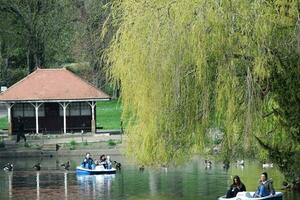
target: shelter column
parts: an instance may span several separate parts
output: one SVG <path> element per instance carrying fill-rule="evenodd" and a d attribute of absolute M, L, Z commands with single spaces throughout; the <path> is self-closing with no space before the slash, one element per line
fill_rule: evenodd
<path fill-rule="evenodd" d="M 63 126 L 64 134 L 66 134 L 66 110 L 69 104 L 69 103 L 64 102 L 62 103 L 58 103 L 62 106 L 63 110 L 63 120 L 64 128 Z"/>
<path fill-rule="evenodd" d="M 43 104 L 41 103 L 34 103 L 36 104 L 31 104 L 33 105 L 35 109 L 35 113 L 36 125 L 36 132 L 38 135 L 39 131 L 39 126 L 38 111 L 39 107 Z"/>
<path fill-rule="evenodd" d="M 88 104 L 91 106 L 92 115 L 91 126 L 91 131 L 92 133 L 96 133 L 96 129 L 95 116 L 95 112 L 96 102 L 92 101 L 92 102 Z"/>
<path fill-rule="evenodd" d="M 8 132 L 11 136 L 12 134 L 12 129 L 11 114 L 11 108 L 12 108 L 14 104 L 12 104 L 8 103 L 10 104 L 6 104 L 7 109 L 8 113 L 7 111 L 8 123 Z"/>

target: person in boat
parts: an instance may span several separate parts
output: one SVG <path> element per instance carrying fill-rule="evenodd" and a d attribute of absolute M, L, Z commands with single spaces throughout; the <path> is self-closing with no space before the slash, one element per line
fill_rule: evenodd
<path fill-rule="evenodd" d="M 95 165 L 93 159 L 91 157 L 90 153 L 86 153 L 86 154 L 85 158 L 81 164 L 82 167 L 85 168 L 90 169 L 94 169 L 95 167 Z"/>
<path fill-rule="evenodd" d="M 98 162 L 97 160 L 97 165 L 100 166 L 102 165 L 106 170 L 107 168 L 107 164 L 106 160 L 108 159 L 106 157 L 103 153 L 99 158 Z"/>
<path fill-rule="evenodd" d="M 227 191 L 226 198 L 229 198 L 236 197 L 237 193 L 240 192 L 246 191 L 246 189 L 245 185 L 241 182 L 240 177 L 236 175 L 236 176 L 233 177 L 233 181 L 232 185 L 231 185 L 229 190 Z"/>
<path fill-rule="evenodd" d="M 112 162 L 110 160 L 110 156 L 107 156 L 106 162 L 107 166 L 107 169 L 112 169 Z"/>
<path fill-rule="evenodd" d="M 254 197 L 263 197 L 271 195 L 274 195 L 275 193 L 275 191 L 273 187 L 273 183 L 271 179 L 270 181 L 268 178 L 268 174 L 265 172 L 263 172 L 260 177 L 259 184 L 258 188 L 254 195 Z"/>

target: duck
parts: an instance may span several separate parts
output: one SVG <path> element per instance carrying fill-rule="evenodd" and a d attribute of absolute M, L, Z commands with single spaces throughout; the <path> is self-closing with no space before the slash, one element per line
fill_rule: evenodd
<path fill-rule="evenodd" d="M 144 165 L 140 165 L 139 167 L 139 171 L 144 171 L 145 168 Z"/>
<path fill-rule="evenodd" d="M 69 170 L 70 166 L 70 161 L 65 162 L 67 163 L 62 163 L 61 166 L 64 167 L 65 170 Z"/>
<path fill-rule="evenodd" d="M 121 163 L 120 163 L 116 161 L 114 161 L 115 168 L 118 170 L 121 170 Z"/>
<path fill-rule="evenodd" d="M 230 166 L 230 162 L 226 160 L 223 162 L 223 169 L 228 170 Z"/>
<path fill-rule="evenodd" d="M 34 168 L 38 171 L 42 170 L 41 169 L 41 164 L 39 163 L 36 164 L 32 167 Z"/>
<path fill-rule="evenodd" d="M 204 162 L 206 166 L 204 167 L 207 168 L 211 168 L 212 166 L 212 162 L 209 160 L 205 160 Z"/>
<path fill-rule="evenodd" d="M 264 168 L 273 168 L 273 163 L 263 163 L 262 166 Z"/>
<path fill-rule="evenodd" d="M 243 160 L 237 160 L 237 165 L 245 165 L 245 161 Z"/>
<path fill-rule="evenodd" d="M 3 170 L 6 171 L 12 171 L 14 166 L 13 165 L 12 163 L 6 163 L 8 164 L 4 165 Z"/>

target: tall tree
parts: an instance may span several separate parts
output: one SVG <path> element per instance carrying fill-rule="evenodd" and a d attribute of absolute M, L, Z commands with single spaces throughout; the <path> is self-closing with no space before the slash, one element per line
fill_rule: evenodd
<path fill-rule="evenodd" d="M 63 57 L 63 62 L 71 58 L 67 54 L 71 38 L 71 32 L 72 26 L 71 26 L 72 12 L 68 12 L 70 3 L 67 1 L 56 1 L 52 0 L 48 1 L 36 0 L 1 0 L 0 5 L 0 14 L 2 19 L 1 28 L 2 42 L 7 44 L 16 39 L 19 41 L 19 48 L 26 52 L 26 64 L 29 72 L 33 71 L 35 67 L 44 66 L 47 64 L 58 62 Z M 22 52 L 20 56 L 24 56 L 23 52 Z M 9 37 L 10 41 L 6 41 Z"/>
<path fill-rule="evenodd" d="M 84 1 L 80 0 L 77 0 L 72 2 L 79 11 L 80 14 L 78 20 L 80 29 L 79 27 L 76 31 L 77 38 L 77 44 L 75 48 L 76 57 L 81 61 L 88 61 L 91 69 L 93 82 L 96 86 L 100 88 L 104 88 L 107 82 L 106 78 L 105 69 L 106 65 L 104 57 L 104 53 L 114 35 L 115 29 L 112 25 L 112 15 L 111 11 L 112 1 L 102 0 L 88 0 Z"/>
<path fill-rule="evenodd" d="M 122 100 L 124 110 L 123 119 L 128 119 L 129 151 L 142 162 L 153 164 L 182 159 L 196 150 L 205 150 L 210 141 L 209 129 L 213 127 L 220 129 L 224 134 L 222 138 L 222 155 L 228 159 L 238 152 L 253 152 L 259 155 L 266 151 L 271 159 L 277 162 L 283 169 L 287 169 L 285 164 L 289 161 L 291 170 L 299 176 L 300 126 L 300 100 L 299 82 L 300 74 L 300 22 L 300 4 L 298 0 L 250 1 L 163 0 L 143 1 L 124 0 L 114 6 L 117 12 L 122 13 L 118 32 L 108 54 L 112 65 L 111 75 L 117 80 L 121 80 Z M 257 142 L 261 148 L 257 151 Z"/>

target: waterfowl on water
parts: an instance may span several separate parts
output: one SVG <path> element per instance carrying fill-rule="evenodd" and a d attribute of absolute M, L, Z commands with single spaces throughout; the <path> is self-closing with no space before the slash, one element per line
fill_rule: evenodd
<path fill-rule="evenodd" d="M 116 161 L 114 161 L 115 168 L 118 170 L 121 170 L 121 163 L 120 163 Z"/>
<path fill-rule="evenodd" d="M 7 163 L 7 164 L 3 166 L 3 170 L 6 171 L 12 171 L 14 166 L 13 165 L 12 163 Z"/>
<path fill-rule="evenodd" d="M 61 166 L 64 167 L 65 170 L 69 170 L 70 166 L 70 162 L 68 160 L 66 163 L 62 163 Z"/>
<path fill-rule="evenodd" d="M 42 170 L 41 169 L 41 164 L 39 163 L 36 164 L 32 167 L 34 168 L 38 171 Z"/>
<path fill-rule="evenodd" d="M 144 171 L 145 168 L 144 165 L 140 165 L 142 166 L 139 166 L 139 171 Z"/>

